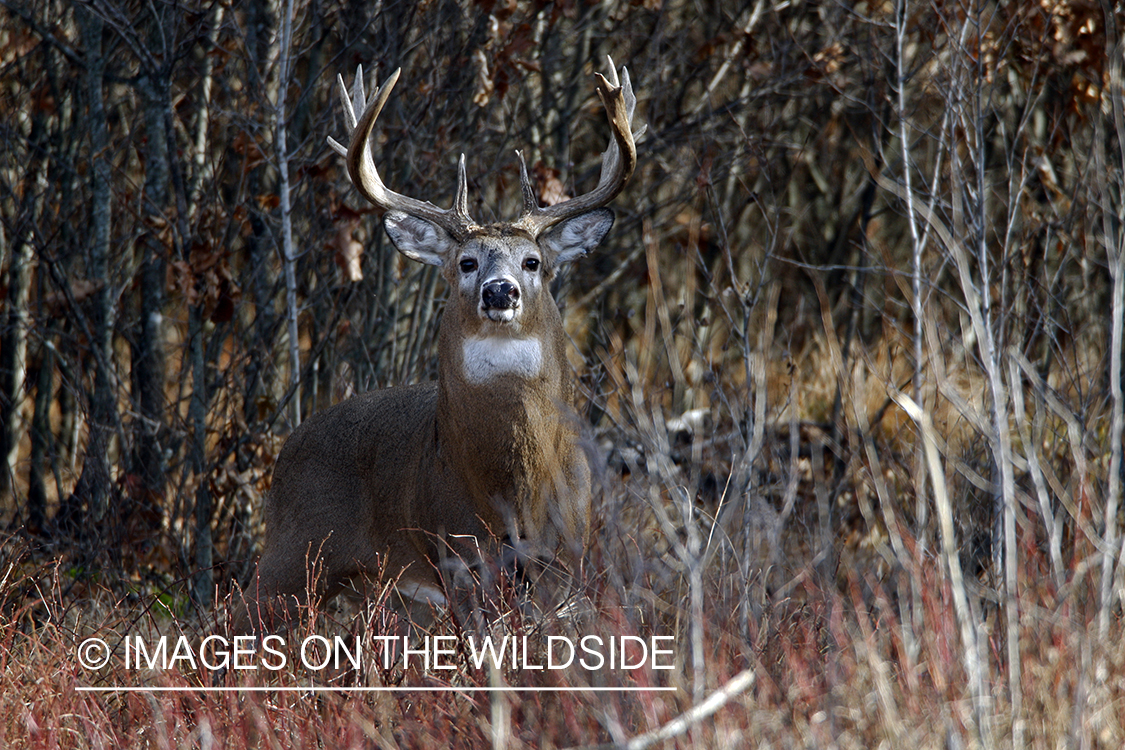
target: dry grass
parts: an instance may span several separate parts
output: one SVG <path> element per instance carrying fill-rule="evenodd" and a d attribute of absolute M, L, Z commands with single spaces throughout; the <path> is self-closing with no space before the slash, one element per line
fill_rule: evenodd
<path fill-rule="evenodd" d="M 859 439 L 878 379 L 851 372 L 844 437 L 812 424 L 773 420 L 757 454 L 744 458 L 740 431 L 727 419 L 694 430 L 666 422 L 641 390 L 620 399 L 621 420 L 605 438 L 612 444 L 607 483 L 598 500 L 598 531 L 564 608 L 545 601 L 548 586 L 526 592 L 501 576 L 496 611 L 507 612 L 489 632 L 529 639 L 529 663 L 542 663 L 549 636 L 671 636 L 674 670 L 475 669 L 466 641 L 475 632 L 444 616 L 427 635 L 453 637 L 452 670 L 365 663 L 362 669 L 305 670 L 293 651 L 285 669 L 232 670 L 217 682 L 228 688 L 273 687 L 267 691 L 96 693 L 78 691 L 81 686 L 209 688 L 217 681 L 207 669 L 125 669 L 123 638 L 185 635 L 192 646 L 219 629 L 210 614 L 188 611 L 186 586 L 98 580 L 93 573 L 6 541 L 0 587 L 0 663 L 6 686 L 0 697 L 0 744 L 16 747 L 582 747 L 599 745 L 685 747 L 1008 747 L 1013 734 L 1001 600 L 986 570 L 967 569 L 973 624 L 985 649 L 987 694 L 975 694 L 965 673 L 964 647 L 949 576 L 933 531 L 918 539 L 904 438 Z M 1055 586 L 1035 517 L 1029 513 L 1020 524 L 1019 619 L 1024 738 L 1029 747 L 1121 747 L 1125 740 L 1125 637 L 1118 611 L 1104 640 L 1096 635 L 1099 556 L 1092 545 L 1068 540 L 1064 587 Z M 285 634 L 290 645 L 316 634 L 352 638 L 406 632 L 376 597 L 361 606 L 333 605 Z M 78 645 L 95 635 L 116 649 L 107 667 L 92 672 L 77 663 Z M 313 687 L 458 687 L 454 692 L 321 692 L 280 690 Z M 568 688 L 575 692 L 470 692 L 470 687 Z M 671 687 L 669 692 L 588 692 L 589 688 Z"/>
<path fill-rule="evenodd" d="M 420 670 L 310 675 L 299 669 L 227 677 L 227 686 L 385 685 L 436 686 L 607 687 L 672 686 L 668 693 L 335 693 L 283 692 L 83 693 L 78 686 L 209 687 L 208 676 L 177 670 L 157 672 L 123 669 L 120 650 L 108 668 L 92 673 L 76 664 L 77 644 L 93 633 L 114 644 L 151 616 L 154 630 L 174 634 L 193 619 L 156 616 L 98 590 L 62 610 L 58 578 L 48 590 L 17 574 L 3 583 L 6 608 L 29 587 L 47 595 L 41 601 L 32 596 L 3 619 L 0 658 L 7 686 L 0 698 L 0 740 L 12 747 L 237 747 L 399 746 L 410 747 L 564 747 L 616 742 L 657 729 L 692 708 L 694 687 L 689 666 L 693 620 L 668 592 L 637 582 L 622 595 L 616 587 L 596 582 L 587 589 L 595 609 L 577 630 L 601 635 L 660 634 L 674 635 L 677 670 L 591 673 L 576 668 L 548 674 L 517 670 L 494 676 L 460 660 L 454 672 Z M 967 729 L 972 703 L 961 666 L 959 638 L 948 589 L 933 565 L 919 566 L 901 586 L 916 597 L 907 602 L 878 582 L 852 578 L 845 589 L 821 588 L 807 578 L 790 598 L 765 604 L 741 633 L 737 582 L 710 573 L 704 578 L 703 695 L 713 692 L 742 670 L 753 669 L 754 683 L 711 716 L 672 741 L 676 747 L 803 746 L 876 747 L 885 742 L 923 747 L 972 746 L 974 739 Z M 1026 733 L 1031 747 L 1120 747 L 1125 738 L 1125 674 L 1119 624 L 1108 641 L 1100 642 L 1090 634 L 1091 613 L 1079 603 L 1061 604 L 1036 571 L 1026 569 L 1022 619 Z M 1011 719 L 1001 674 L 994 674 L 987 731 L 1004 747 Z M 508 623 L 508 632 L 531 634 L 533 644 L 565 625 L 555 621 L 543 627 Z M 998 633 L 990 632 L 990 660 L 999 660 Z M 203 635 L 196 625 L 188 625 L 190 637 Z M 434 632 L 455 634 L 446 623 Z M 995 619 L 982 612 L 986 628 Z"/>

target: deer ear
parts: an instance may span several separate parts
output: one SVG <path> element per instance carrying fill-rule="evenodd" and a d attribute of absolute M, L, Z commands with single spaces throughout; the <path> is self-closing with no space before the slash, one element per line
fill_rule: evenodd
<path fill-rule="evenodd" d="M 549 230 L 542 238 L 542 242 L 556 255 L 555 264 L 563 264 L 584 257 L 602 241 L 614 223 L 614 212 L 606 208 L 599 208 L 578 215 L 561 222 Z"/>
<path fill-rule="evenodd" d="M 410 259 L 430 265 L 442 266 L 456 243 L 446 231 L 427 220 L 394 210 L 387 212 L 384 217 L 384 228 L 397 249 Z"/>

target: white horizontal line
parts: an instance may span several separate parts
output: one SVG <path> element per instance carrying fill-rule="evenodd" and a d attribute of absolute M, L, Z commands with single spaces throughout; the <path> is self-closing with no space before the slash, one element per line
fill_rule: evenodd
<path fill-rule="evenodd" d="M 402 687 L 291 687 L 249 686 L 245 687 L 228 686 L 208 687 L 139 687 L 125 686 L 103 687 L 77 686 L 76 690 L 82 692 L 220 692 L 459 692 L 463 693 L 486 692 L 659 692 L 674 691 L 678 689 L 674 687 L 468 687 L 439 686 L 431 687 L 412 686 Z"/>

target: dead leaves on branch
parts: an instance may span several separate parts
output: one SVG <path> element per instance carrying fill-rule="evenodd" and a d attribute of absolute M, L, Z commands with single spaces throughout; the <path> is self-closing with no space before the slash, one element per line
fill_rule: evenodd
<path fill-rule="evenodd" d="M 241 289 L 235 281 L 231 267 L 229 250 L 197 245 L 191 251 L 187 260 L 177 260 L 169 263 L 167 274 L 167 288 L 170 294 L 180 294 L 188 305 L 202 305 L 204 319 L 217 323 L 229 322 L 233 316 L 236 305 L 241 297 Z"/>
<path fill-rule="evenodd" d="M 571 196 L 568 193 L 565 186 L 560 178 L 562 173 L 557 169 L 546 165 L 541 161 L 537 161 L 532 168 L 537 183 L 539 187 L 539 205 L 550 206 L 569 200 Z"/>
<path fill-rule="evenodd" d="M 326 247 L 333 253 L 333 259 L 347 282 L 357 282 L 363 280 L 362 261 L 365 247 L 355 236 L 355 232 L 360 226 L 363 219 L 370 211 L 357 211 L 342 203 L 334 211 L 334 224 L 335 232 Z"/>
<path fill-rule="evenodd" d="M 244 160 L 243 169 L 248 172 L 265 161 L 265 153 L 249 132 L 243 130 L 236 134 L 231 143 L 231 149 Z"/>

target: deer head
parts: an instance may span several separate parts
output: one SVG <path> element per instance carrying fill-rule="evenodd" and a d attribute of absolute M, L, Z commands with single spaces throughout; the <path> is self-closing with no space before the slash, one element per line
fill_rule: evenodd
<path fill-rule="evenodd" d="M 370 137 L 376 121 L 400 74 L 398 69 L 386 80 L 369 103 L 365 101 L 362 66 L 357 71 L 350 100 L 342 77 L 338 77 L 343 108 L 351 137 L 346 148 L 329 136 L 328 143 L 346 159 L 349 177 L 362 195 L 370 202 L 386 210 L 385 229 L 399 251 L 413 260 L 442 267 L 445 279 L 462 299 L 473 289 L 478 297 L 477 321 L 465 320 L 468 335 L 507 328 L 517 336 L 527 311 L 541 304 L 543 281 L 550 281 L 561 264 L 580 258 L 598 244 L 612 226 L 613 213 L 603 207 L 621 191 L 636 166 L 636 149 L 630 123 L 636 101 L 626 68 L 619 80 L 610 58 L 610 81 L 598 73 L 597 91 L 607 112 L 613 137 L 603 156 L 600 181 L 593 191 L 558 204 L 541 208 L 530 181 L 522 153 L 518 152 L 524 208 L 516 221 L 483 226 L 471 218 L 468 212 L 467 185 L 464 153 L 460 156 L 454 204 L 447 210 L 395 192 L 384 185 L 374 161 Z"/>

